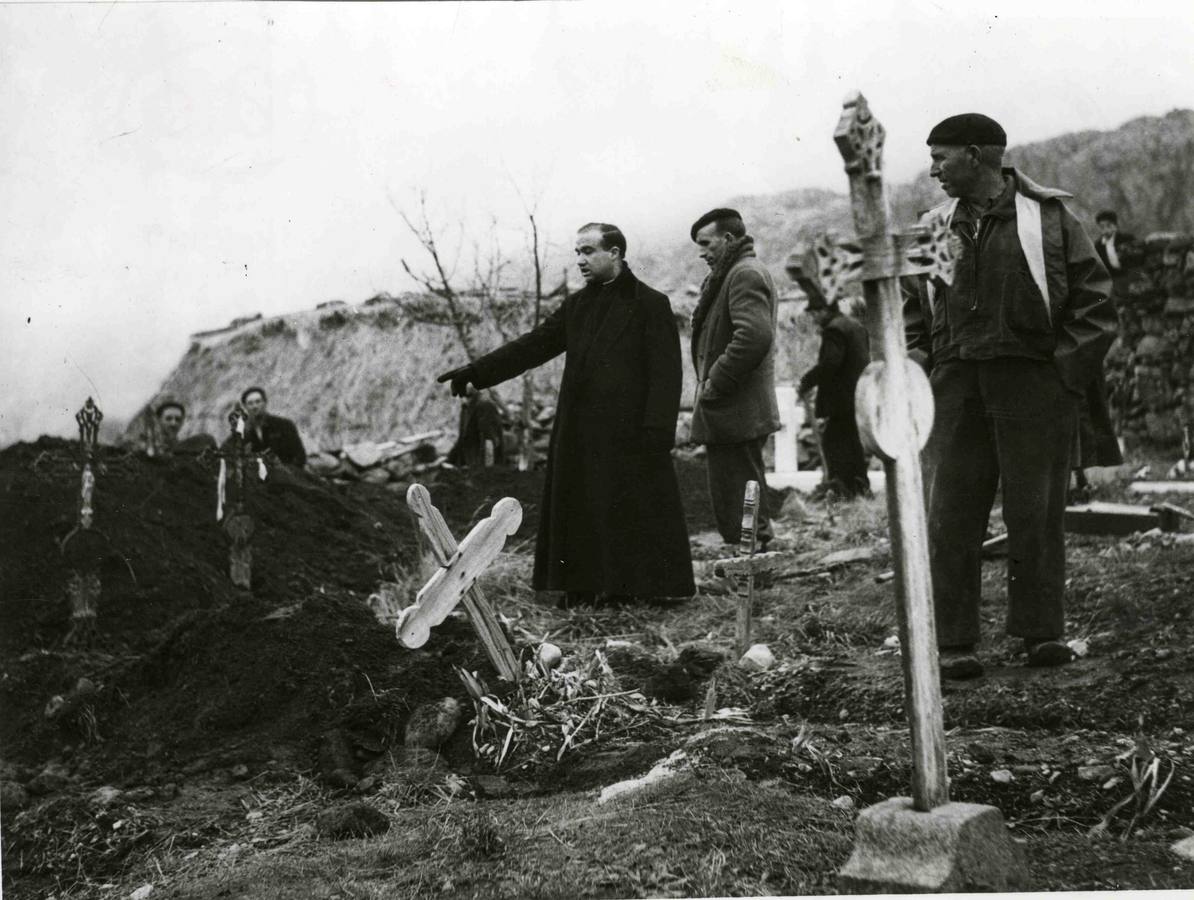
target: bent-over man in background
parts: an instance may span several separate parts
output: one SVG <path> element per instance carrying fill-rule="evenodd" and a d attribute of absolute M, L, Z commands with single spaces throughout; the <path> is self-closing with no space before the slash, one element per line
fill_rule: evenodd
<path fill-rule="evenodd" d="M 246 438 L 249 447 L 256 452 L 260 453 L 271 450 L 283 464 L 299 467 L 305 466 L 307 455 L 295 423 L 287 418 L 271 415 L 266 412 L 268 400 L 264 388 L 254 386 L 245 390 L 241 396 L 241 402 L 248 415 Z"/>
<path fill-rule="evenodd" d="M 648 600 L 691 596 L 695 591 L 687 530 L 671 455 L 679 409 L 682 375 L 677 325 L 667 297 L 638 280 L 626 263 L 626 238 L 616 226 L 602 223 L 583 225 L 576 238 L 576 256 L 586 287 L 568 298 L 534 330 L 467 365 L 440 376 L 439 381 L 450 381 L 453 394 L 461 397 L 471 385 L 483 388 L 508 380 L 563 353 L 565 364 L 549 448 L 532 583 L 536 589 L 566 592 L 565 603 L 624 602 L 634 597 Z"/>
<path fill-rule="evenodd" d="M 753 238 L 748 235 L 741 215 L 734 209 L 718 208 L 703 215 L 691 226 L 690 236 L 710 270 L 703 284 L 692 320 L 691 352 L 698 382 L 692 421 L 692 441 L 705 445 L 709 490 L 718 530 L 725 543 L 739 543 L 743 500 L 746 482 L 753 480 L 759 483 L 758 540 L 763 551 L 773 538 L 768 508 L 763 449 L 769 435 L 781 429 L 775 388 L 773 347 L 777 316 L 776 294 L 771 274 L 756 256 Z"/>
<path fill-rule="evenodd" d="M 837 302 L 829 303 L 818 293 L 809 293 L 808 310 L 820 327 L 821 341 L 817 362 L 801 379 L 797 392 L 803 396 L 816 387 L 815 416 L 826 420 L 821 442 L 826 478 L 823 491 L 847 499 L 870 494 L 866 455 L 861 442 L 855 417 L 855 389 L 860 376 L 869 362 L 869 339 L 865 326 L 856 319 L 843 313 Z"/>
<path fill-rule="evenodd" d="M 1055 666 L 1073 658 L 1064 640 L 1065 539 L 1063 519 L 1077 404 L 1094 378 L 1115 334 L 1116 318 L 1109 299 L 1110 280 L 1089 238 L 1063 201 L 1070 193 L 1037 185 L 1016 169 L 1001 167 L 1007 136 L 998 122 L 974 112 L 947 118 L 929 132 L 931 171 L 951 200 L 925 215 L 945 218 L 957 254 L 951 281 L 939 277 L 915 282 L 915 296 L 906 308 L 910 354 L 927 364 L 937 412 L 926 452 L 930 554 L 942 675 L 973 678 L 984 671 L 975 651 L 980 638 L 981 547 L 998 484 L 1002 483 L 1003 517 L 1008 530 L 1008 633 L 1023 639 L 1029 666 Z"/>

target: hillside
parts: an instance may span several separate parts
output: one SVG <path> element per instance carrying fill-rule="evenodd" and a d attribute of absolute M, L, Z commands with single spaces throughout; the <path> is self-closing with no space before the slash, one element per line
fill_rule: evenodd
<path fill-rule="evenodd" d="M 1009 148 L 1007 159 L 1039 183 L 1063 188 L 1075 194 L 1073 209 L 1093 231 L 1095 214 L 1102 209 L 1117 210 L 1123 230 L 1142 235 L 1155 231 L 1194 231 L 1194 110 L 1174 110 L 1162 117 L 1138 117 L 1111 131 L 1085 131 Z M 782 264 L 794 245 L 829 228 L 848 234 L 853 228 L 843 175 L 842 190 L 798 189 L 773 194 L 730 197 L 723 202 L 742 212 L 762 257 L 782 285 L 787 283 Z M 671 248 L 640 258 L 640 270 L 659 284 L 699 284 L 706 271 L 685 236 L 678 236 Z M 891 193 L 896 222 L 911 223 L 920 212 L 943 200 L 944 195 L 926 171 L 909 183 L 895 186 Z"/>

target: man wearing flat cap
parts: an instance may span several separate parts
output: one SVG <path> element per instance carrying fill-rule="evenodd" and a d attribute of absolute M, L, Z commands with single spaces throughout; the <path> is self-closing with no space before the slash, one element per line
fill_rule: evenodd
<path fill-rule="evenodd" d="M 926 221 L 946 225 L 955 256 L 951 272 L 917 282 L 905 306 L 910 354 L 928 367 L 936 408 L 934 428 L 925 451 L 931 567 L 942 672 L 947 677 L 973 677 L 983 673 L 975 649 L 980 637 L 981 547 L 997 488 L 1001 486 L 1003 517 L 1008 530 L 1008 634 L 1022 638 L 1029 666 L 1055 666 L 1073 658 L 1064 640 L 1065 549 L 1063 519 L 1077 406 L 1098 372 L 1115 333 L 1116 317 L 1109 299 L 1110 279 L 1090 240 L 1064 202 L 1071 194 L 1037 185 L 1016 169 L 1001 166 L 1007 135 L 995 120 L 975 112 L 944 119 L 929 134 L 931 170 L 950 200 L 926 214 Z"/>
<path fill-rule="evenodd" d="M 753 238 L 747 235 L 741 215 L 733 209 L 719 208 L 706 213 L 691 226 L 690 235 L 710 271 L 702 286 L 698 304 L 692 316 L 691 352 L 698 382 L 691 431 L 692 441 L 705 444 L 709 490 L 719 532 L 726 543 L 739 543 L 745 483 L 754 479 L 760 486 L 757 539 L 764 550 L 773 537 L 768 512 L 763 447 L 769 435 L 780 429 L 774 374 L 774 341 L 777 315 L 776 294 L 771 274 L 755 255 Z"/>

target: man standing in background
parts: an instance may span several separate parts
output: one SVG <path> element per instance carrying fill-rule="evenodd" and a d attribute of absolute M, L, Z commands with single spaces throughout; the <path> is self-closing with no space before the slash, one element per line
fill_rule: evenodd
<path fill-rule="evenodd" d="M 808 309 L 821 329 L 821 341 L 817 364 L 802 377 L 797 391 L 803 396 L 816 387 L 815 416 L 827 420 L 821 441 L 824 456 L 825 476 L 824 491 L 846 499 L 870 494 L 866 456 L 861 442 L 855 417 L 855 389 L 859 378 L 869 362 L 869 340 L 865 325 L 843 313 L 836 302 L 828 303 L 820 293 L 809 293 Z"/>
<path fill-rule="evenodd" d="M 271 449 L 282 463 L 300 468 L 306 464 L 307 455 L 295 423 L 288 419 L 268 414 L 266 410 L 268 399 L 262 387 L 252 387 L 242 392 L 241 401 L 248 415 L 246 438 L 249 447 L 259 453 Z"/>
<path fill-rule="evenodd" d="M 764 551 L 774 537 L 769 518 L 763 451 L 768 436 L 781 428 L 775 388 L 773 347 L 777 316 L 776 292 L 770 273 L 756 256 L 753 238 L 747 235 L 741 215 L 733 209 L 717 208 L 703 215 L 691 227 L 690 236 L 710 270 L 692 318 L 691 352 L 698 382 L 692 421 L 692 441 L 705 445 L 709 490 L 719 533 L 724 541 L 736 545 L 739 541 L 745 484 L 752 480 L 759 483 L 758 542 Z"/>

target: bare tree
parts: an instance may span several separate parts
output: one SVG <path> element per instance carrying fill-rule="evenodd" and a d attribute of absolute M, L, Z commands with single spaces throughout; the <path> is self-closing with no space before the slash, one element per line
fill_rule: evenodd
<path fill-rule="evenodd" d="M 461 297 L 452 284 L 455 262 L 447 266 L 442 256 L 435 229 L 428 218 L 425 192 L 420 191 L 418 201 L 419 213 L 417 222 L 412 220 L 405 211 L 398 209 L 400 217 L 430 258 L 434 270 L 433 274 L 415 271 L 405 258 L 400 261 L 406 273 L 429 293 L 443 300 L 447 308 L 452 325 L 469 362 L 474 361 L 478 356 L 472 340 L 470 320 Z M 459 228 L 463 234 L 463 223 Z"/>

